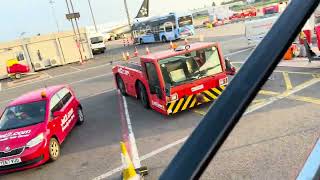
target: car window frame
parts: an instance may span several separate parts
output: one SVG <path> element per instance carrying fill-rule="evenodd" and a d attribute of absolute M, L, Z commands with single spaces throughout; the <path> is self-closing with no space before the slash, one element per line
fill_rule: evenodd
<path fill-rule="evenodd" d="M 57 93 L 60 98 L 61 101 L 63 105 L 62 108 L 63 108 L 69 103 L 72 98 L 73 95 L 72 94 L 71 90 L 67 89 L 69 88 L 63 87 L 65 88 L 60 89 Z M 68 95 L 69 96 L 67 100 L 63 99 Z M 62 93 L 64 91 L 66 91 L 66 93 L 64 94 L 59 94 Z"/>
<path fill-rule="evenodd" d="M 59 111 L 63 108 L 63 105 L 62 100 L 59 96 L 57 91 L 50 99 L 49 102 L 49 114 L 50 118 L 49 119 L 50 121 L 54 119 L 53 114 L 54 112 Z M 59 104 L 60 104 L 61 107 L 53 111 L 53 107 L 51 107 L 51 102 L 55 96 L 56 97 L 60 100 L 58 102 L 54 107 Z"/>

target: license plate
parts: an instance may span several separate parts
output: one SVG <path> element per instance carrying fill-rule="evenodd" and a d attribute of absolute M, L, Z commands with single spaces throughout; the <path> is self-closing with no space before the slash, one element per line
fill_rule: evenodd
<path fill-rule="evenodd" d="M 19 158 L 14 158 L 16 159 L 12 159 L 1 161 L 0 162 L 0 166 L 4 166 L 20 163 L 21 161 L 21 159 Z"/>

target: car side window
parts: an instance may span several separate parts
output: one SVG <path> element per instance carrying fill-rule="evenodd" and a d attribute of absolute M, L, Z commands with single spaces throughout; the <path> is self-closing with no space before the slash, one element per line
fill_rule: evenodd
<path fill-rule="evenodd" d="M 53 114 L 53 113 L 60 110 L 63 106 L 63 105 L 60 98 L 59 98 L 58 94 L 56 94 L 52 96 L 50 102 L 50 108 L 51 118 Z"/>
<path fill-rule="evenodd" d="M 61 99 L 63 106 L 66 105 L 71 98 L 72 96 L 71 92 L 66 88 L 61 89 L 57 94 L 58 94 L 58 95 Z"/>
<path fill-rule="evenodd" d="M 145 62 L 146 68 L 146 69 L 148 77 L 149 82 L 151 86 L 155 86 L 160 87 L 160 82 L 158 78 L 158 74 L 157 73 L 156 68 L 153 63 L 151 63 L 147 62 L 146 64 Z"/>

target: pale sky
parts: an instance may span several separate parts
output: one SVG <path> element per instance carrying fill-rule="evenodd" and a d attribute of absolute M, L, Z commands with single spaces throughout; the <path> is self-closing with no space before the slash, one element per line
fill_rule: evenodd
<path fill-rule="evenodd" d="M 32 36 L 38 33 L 44 34 L 47 33 L 57 31 L 57 27 L 55 23 L 54 18 L 49 0 L 1 0 L 0 13 L 0 42 L 7 41 L 18 38 L 22 32 L 26 32 L 24 36 Z M 123 3 L 123 0 L 91 0 L 91 3 L 97 24 L 102 24 L 126 20 L 126 16 Z M 165 12 L 186 10 L 196 8 L 198 8 L 211 5 L 214 0 L 150 0 L 150 11 L 151 15 Z M 55 0 L 54 7 L 60 30 L 71 30 L 72 27 L 69 21 L 66 20 L 65 15 L 67 11 L 65 0 Z M 79 11 L 81 16 L 80 19 L 80 26 L 85 26 L 92 25 L 92 21 L 87 0 L 73 0 L 75 11 Z M 140 7 L 143 0 L 127 0 L 131 17 L 132 18 L 136 15 L 138 10 Z"/>

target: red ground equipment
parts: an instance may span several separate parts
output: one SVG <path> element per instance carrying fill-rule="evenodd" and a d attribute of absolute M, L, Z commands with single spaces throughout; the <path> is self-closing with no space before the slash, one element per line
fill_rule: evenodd
<path fill-rule="evenodd" d="M 123 95 L 128 95 L 133 96 L 140 100 L 142 104 L 145 108 L 151 108 L 165 115 L 171 115 L 184 110 L 194 107 L 198 105 L 216 100 L 228 83 L 227 73 L 225 61 L 219 43 L 214 43 L 203 42 L 199 43 L 195 43 L 182 46 L 169 50 L 153 53 L 140 57 L 140 62 L 130 62 L 126 64 L 113 67 L 113 72 L 117 86 Z"/>
<path fill-rule="evenodd" d="M 30 71 L 29 67 L 25 65 L 19 64 L 15 64 L 10 67 L 7 67 L 7 71 L 10 75 L 11 74 L 26 73 Z"/>
<path fill-rule="evenodd" d="M 29 66 L 18 63 L 20 62 L 16 59 L 11 59 L 7 61 L 7 73 L 12 77 L 21 78 L 21 74 L 27 73 L 31 71 L 30 70 Z"/>
<path fill-rule="evenodd" d="M 262 10 L 264 15 L 270 14 L 279 13 L 279 5 L 271 5 L 273 6 L 264 7 Z"/>
<path fill-rule="evenodd" d="M 257 16 L 257 9 L 253 7 L 243 10 L 240 11 L 242 12 L 238 12 L 234 13 L 230 18 L 229 16 L 229 20 L 237 20 L 246 18 L 250 17 L 254 17 Z"/>

